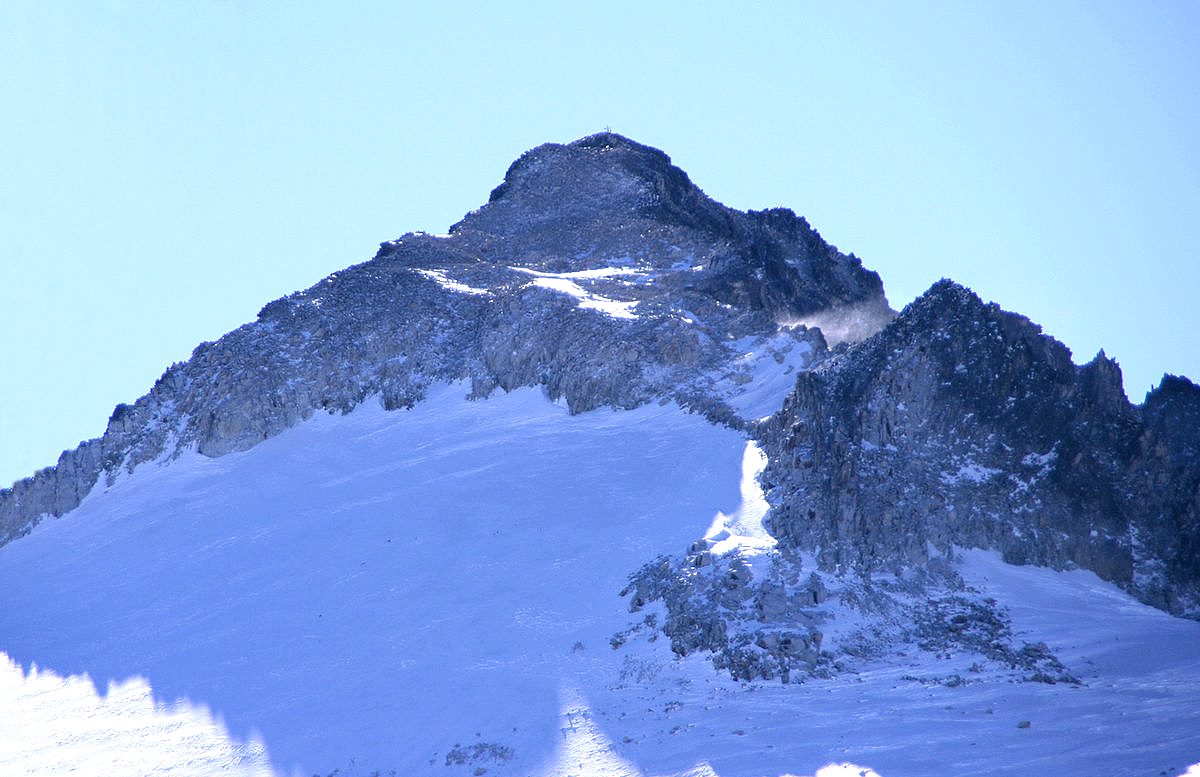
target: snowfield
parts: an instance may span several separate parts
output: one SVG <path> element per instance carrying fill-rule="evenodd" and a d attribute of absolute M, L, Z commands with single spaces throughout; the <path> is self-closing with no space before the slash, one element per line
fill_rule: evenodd
<path fill-rule="evenodd" d="M 1200 759 L 1200 625 L 1145 607 L 1088 573 L 1012 567 L 979 550 L 962 553 L 963 577 L 1009 607 L 1018 632 L 1051 645 L 1082 686 L 1029 684 L 969 671 L 971 656 L 896 655 L 834 678 L 795 685 L 733 682 L 698 654 L 680 660 L 650 628 L 635 632 L 616 650 L 611 637 L 643 621 L 618 594 L 630 574 L 659 554 L 679 554 L 708 531 L 735 552 L 768 553 L 774 541 L 762 528 L 761 453 L 741 436 L 670 404 L 572 415 L 531 388 L 467 402 L 464 385 L 438 387 L 412 410 L 385 412 L 372 400 L 346 416 L 320 415 L 243 453 L 209 459 L 190 452 L 166 466 L 150 464 L 95 490 L 77 510 L 0 549 L 0 702 L 0 775 L 331 775 L 624 775 L 890 777 L 921 775 L 1180 775 Z M 928 680 L 956 673 L 969 681 L 954 688 Z"/>

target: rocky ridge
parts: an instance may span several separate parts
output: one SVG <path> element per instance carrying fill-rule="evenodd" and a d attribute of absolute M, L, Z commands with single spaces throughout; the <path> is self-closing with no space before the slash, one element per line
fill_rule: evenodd
<path fill-rule="evenodd" d="M 814 551 L 822 569 L 897 572 L 960 546 L 997 549 L 1012 563 L 1089 569 L 1148 603 L 1182 616 L 1200 617 L 1200 561 L 1195 542 L 1200 523 L 1199 388 L 1186 379 L 1168 376 L 1139 408 L 1125 399 L 1119 366 L 1102 353 L 1083 366 L 1074 365 L 1069 351 L 1025 318 L 987 304 L 958 284 L 941 280 L 876 336 L 835 353 L 798 377 L 794 392 L 762 431 L 771 464 L 766 476 L 772 504 L 771 527 L 783 543 Z"/>
<path fill-rule="evenodd" d="M 63 453 L 57 464 L 0 492 L 0 544 L 22 535 L 43 518 L 71 511 L 98 481 L 191 446 L 212 457 L 248 448 L 320 411 L 346 412 L 376 394 L 389 409 L 417 403 L 430 382 L 469 380 L 474 396 L 538 384 L 577 413 L 603 406 L 627 408 L 668 396 L 722 423 L 745 423 L 724 399 L 746 385 L 748 365 L 736 361 L 748 341 L 762 342 L 770 353 L 820 353 L 825 345 L 818 331 L 797 327 L 780 330 L 776 320 L 845 305 L 865 306 L 889 317 L 880 279 L 853 257 L 840 254 L 791 211 L 738 212 L 712 201 L 660 152 L 609 132 L 566 145 L 548 144 L 529 151 L 514 163 L 488 203 L 456 224 L 447 237 L 413 233 L 383 244 L 373 260 L 336 272 L 313 287 L 267 304 L 253 322 L 196 349 L 188 361 L 170 366 L 147 395 L 115 409 L 102 436 Z"/>

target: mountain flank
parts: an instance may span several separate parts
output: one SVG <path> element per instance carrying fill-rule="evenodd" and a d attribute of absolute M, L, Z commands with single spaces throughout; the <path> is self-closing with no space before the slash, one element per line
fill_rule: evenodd
<path fill-rule="evenodd" d="M 104 434 L 62 454 L 57 463 L 0 492 L 0 543 L 12 542 L 46 518 L 72 511 L 90 491 L 149 461 L 167 462 L 189 448 L 214 457 L 250 448 L 319 412 L 346 413 L 375 396 L 389 410 L 419 404 L 431 385 L 465 380 L 474 398 L 534 385 L 575 413 L 672 401 L 756 440 L 769 462 L 761 478 L 770 508 L 765 520 L 783 551 L 808 559 L 804 575 L 926 574 L 959 547 L 996 549 L 1013 563 L 1089 569 L 1148 603 L 1177 615 L 1200 619 L 1200 388 L 1184 377 L 1169 376 L 1137 406 L 1125 399 L 1119 366 L 1102 354 L 1078 367 L 1067 348 L 1022 316 L 1002 310 L 951 281 L 941 281 L 897 315 L 889 306 L 879 276 L 823 239 L 805 220 L 786 209 L 739 212 L 710 199 L 662 152 L 610 132 L 565 144 L 545 144 L 518 157 L 482 207 L 468 214 L 443 237 L 414 232 L 383 244 L 374 258 L 266 305 L 253 322 L 196 349 L 189 360 L 170 366 L 147 395 L 114 410 Z M 762 365 L 782 365 L 783 391 L 763 391 Z M 665 570 L 653 586 L 642 576 L 645 602 L 672 590 Z M 662 569 L 685 570 L 705 552 L 704 541 Z M 791 643 L 799 653 L 819 655 L 819 642 L 807 631 Z M 752 617 L 769 622 L 773 608 L 759 606 Z M 787 654 L 775 636 L 765 652 Z M 853 322 L 833 336 L 833 321 Z M 821 597 L 815 578 L 809 596 Z"/>

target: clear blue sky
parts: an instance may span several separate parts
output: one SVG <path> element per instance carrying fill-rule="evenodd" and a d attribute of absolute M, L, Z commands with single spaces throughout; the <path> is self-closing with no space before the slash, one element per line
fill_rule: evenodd
<path fill-rule="evenodd" d="M 0 9 L 0 235 L 0 484 L 54 462 L 60 450 L 101 432 L 113 405 L 143 395 L 168 364 L 253 317 L 262 304 L 372 255 L 378 243 L 414 229 L 439 232 L 482 202 L 515 156 L 540 142 L 570 140 L 608 127 L 668 152 L 710 196 L 737 208 L 792 207 L 837 245 L 880 272 L 894 307 L 900 307 L 944 275 L 1040 323 L 1085 362 L 1101 347 L 1121 362 L 1135 402 L 1165 372 L 1200 374 L 1200 3 L 620 3 L 425 4 L 242 2 L 9 2 Z"/>

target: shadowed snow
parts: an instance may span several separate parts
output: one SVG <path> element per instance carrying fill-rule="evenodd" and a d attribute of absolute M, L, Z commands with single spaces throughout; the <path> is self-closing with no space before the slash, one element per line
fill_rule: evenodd
<path fill-rule="evenodd" d="M 682 554 L 720 512 L 715 528 L 732 550 L 769 557 L 773 541 L 763 528 L 762 453 L 740 435 L 669 405 L 572 415 L 531 388 L 468 403 L 465 386 L 439 387 L 411 410 L 386 413 L 372 401 L 347 416 L 320 415 L 245 452 L 210 460 L 192 453 L 166 466 L 151 464 L 90 495 L 77 510 L 0 549 L 0 646 L 15 662 L 0 664 L 0 773 L 35 775 L 239 775 L 381 774 L 509 777 L 519 775 L 606 774 L 742 777 L 761 775 L 972 776 L 1182 774 L 1200 753 L 1200 625 L 1145 607 L 1093 575 L 1005 565 L 993 554 L 966 552 L 962 567 L 969 582 L 1011 607 L 1014 628 L 1028 639 L 1044 640 L 1083 681 L 1082 686 L 1017 683 L 970 671 L 971 655 L 904 654 L 828 679 L 795 684 L 733 682 L 699 653 L 679 660 L 655 629 L 639 630 L 614 651 L 612 635 L 663 611 L 658 604 L 634 615 L 618 594 L 630 572 L 660 554 Z M 953 686 L 921 681 L 952 672 L 967 679 Z"/>

